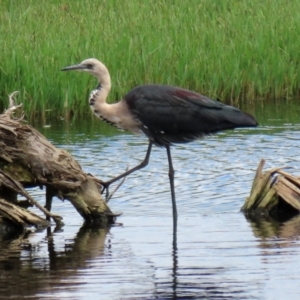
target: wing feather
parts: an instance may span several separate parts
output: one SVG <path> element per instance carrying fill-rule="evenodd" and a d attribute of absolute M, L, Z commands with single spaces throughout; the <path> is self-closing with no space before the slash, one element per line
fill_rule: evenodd
<path fill-rule="evenodd" d="M 148 137 L 158 144 L 188 142 L 204 135 L 231 128 L 249 126 L 256 126 L 257 122 L 251 115 L 244 113 L 240 110 L 234 107 L 225 105 L 200 94 L 187 90 L 171 86 L 157 85 L 144 85 L 131 90 L 124 98 L 131 112 L 142 124 L 141 128 Z M 164 142 L 155 140 L 155 138 L 159 140 L 164 139 Z"/>

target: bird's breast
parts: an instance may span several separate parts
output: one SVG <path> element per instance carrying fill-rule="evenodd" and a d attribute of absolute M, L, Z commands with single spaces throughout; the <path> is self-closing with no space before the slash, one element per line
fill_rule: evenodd
<path fill-rule="evenodd" d="M 99 97 L 99 93 L 94 93 L 92 92 L 90 97 L 89 102 L 91 109 L 95 115 L 97 117 L 109 124 L 122 130 L 130 131 L 134 133 L 140 133 L 140 126 L 139 128 L 140 123 L 136 120 L 134 116 L 133 117 L 124 103 L 120 102 L 112 104 L 109 104 L 104 101 L 100 101 L 97 97 Z"/>

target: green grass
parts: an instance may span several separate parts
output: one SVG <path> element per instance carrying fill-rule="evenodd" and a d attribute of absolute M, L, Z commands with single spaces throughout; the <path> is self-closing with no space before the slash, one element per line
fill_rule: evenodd
<path fill-rule="evenodd" d="M 77 116 L 83 116 L 90 113 L 87 103 L 88 94 L 96 85 L 96 80 L 89 75 L 75 72 L 65 73 L 59 71 L 62 67 L 77 63 L 89 57 L 96 57 L 105 63 L 110 71 L 113 83 L 112 91 L 109 97 L 110 102 L 118 100 L 130 89 L 138 84 L 157 83 L 176 85 L 191 89 L 228 103 L 237 103 L 243 101 L 299 98 L 300 84 L 299 66 L 300 58 L 299 36 L 300 20 L 300 1 L 270 0 L 187 0 L 93 0 L 87 1 L 67 0 L 63 1 L 53 0 L 46 1 L 34 0 L 0 0 L 0 26 L 1 48 L 0 73 L 0 109 L 7 107 L 7 95 L 16 90 L 20 91 L 19 101 L 23 103 L 29 118 L 47 114 L 50 109 L 54 115 L 68 115 L 71 111 Z"/>

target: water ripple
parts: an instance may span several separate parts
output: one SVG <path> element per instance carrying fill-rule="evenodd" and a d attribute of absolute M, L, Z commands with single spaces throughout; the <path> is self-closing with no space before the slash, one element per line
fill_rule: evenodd
<path fill-rule="evenodd" d="M 124 224 L 107 230 L 101 229 L 81 228 L 82 220 L 69 202 L 54 201 L 53 210 L 63 215 L 66 225 L 62 232 L 34 232 L 17 240 L 2 242 L 0 256 L 1 275 L 0 280 L 0 294 L 2 298 L 12 297 L 17 298 L 25 296 L 34 299 L 85 299 L 89 297 L 98 299 L 298 299 L 300 291 L 299 283 L 300 221 L 297 217 L 284 223 L 246 220 L 239 211 L 250 190 L 255 171 L 261 158 L 267 159 L 266 168 L 277 166 L 290 166 L 289 172 L 296 172 L 300 168 L 299 145 L 299 125 L 286 124 L 278 126 L 267 126 L 249 130 L 243 129 L 221 133 L 190 144 L 176 146 L 172 148 L 173 161 L 176 172 L 175 184 L 179 217 L 176 248 L 173 240 L 171 203 L 166 153 L 164 149 L 154 148 L 149 165 L 144 169 L 130 175 L 111 201 L 110 206 L 113 211 L 124 212 L 117 222 Z M 62 131 L 57 131 L 49 138 L 57 141 L 55 134 L 59 135 L 59 147 L 70 151 L 86 171 L 104 180 L 108 179 L 139 163 L 144 157 L 148 142 L 142 137 L 123 134 L 106 137 L 99 134 L 89 138 L 79 133 L 73 140 L 69 133 L 66 143 Z M 29 192 L 43 202 L 44 191 L 33 189 Z"/>

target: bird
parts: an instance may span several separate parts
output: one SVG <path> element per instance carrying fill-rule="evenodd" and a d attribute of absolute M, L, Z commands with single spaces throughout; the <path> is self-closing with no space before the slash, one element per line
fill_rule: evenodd
<path fill-rule="evenodd" d="M 174 178 L 175 172 L 173 166 L 171 154 L 171 146 L 178 143 L 187 143 L 203 137 L 220 131 L 232 129 L 240 127 L 255 127 L 259 124 L 252 115 L 242 111 L 235 107 L 227 105 L 190 90 L 175 86 L 156 84 L 152 84 L 140 85 L 132 89 L 118 102 L 111 104 L 107 103 L 106 100 L 111 88 L 111 79 L 110 74 L 106 66 L 96 58 L 89 58 L 78 64 L 65 67 L 60 71 L 69 71 L 74 70 L 86 72 L 94 76 L 98 79 L 98 85 L 95 89 L 91 91 L 88 102 L 92 111 L 97 117 L 110 124 L 120 129 L 132 132 L 137 134 L 141 133 L 145 134 L 149 141 L 148 148 L 144 159 L 139 165 L 104 183 L 103 192 L 105 188 L 108 196 L 108 186 L 118 180 L 148 165 L 153 144 L 154 145 L 165 148 L 167 153 L 169 169 L 169 177 L 172 201 L 173 223 L 176 224 L 177 220 L 177 211 L 175 195 Z"/>

